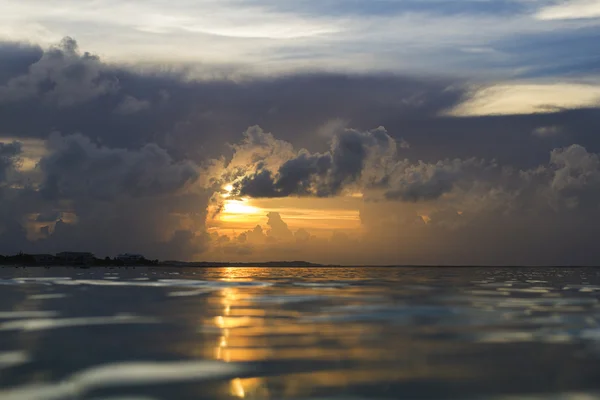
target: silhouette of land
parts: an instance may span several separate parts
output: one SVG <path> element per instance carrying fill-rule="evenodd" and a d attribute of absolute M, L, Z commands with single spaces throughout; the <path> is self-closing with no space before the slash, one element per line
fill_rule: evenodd
<path fill-rule="evenodd" d="M 32 267 L 36 266 L 47 267 L 76 266 L 85 268 L 90 267 L 148 266 L 173 267 L 207 268 L 230 267 L 299 268 L 322 267 L 364 267 L 369 265 L 352 265 L 322 264 L 303 261 L 277 261 L 255 262 L 224 262 L 194 261 L 190 262 L 174 260 L 161 261 L 156 259 L 148 259 L 138 254 L 122 254 L 112 258 L 110 257 L 99 258 L 88 252 L 62 252 L 55 255 L 45 254 L 31 254 L 21 253 L 10 256 L 0 255 L 0 266 L 7 266 Z M 507 267 L 522 268 L 600 268 L 600 266 L 570 265 L 443 265 L 422 265 L 372 265 L 381 268 L 396 268 L 400 267 L 409 268 L 421 267 L 430 268 L 445 268 L 449 267 L 460 268 L 503 268 Z"/>
<path fill-rule="evenodd" d="M 159 265 L 170 266 L 197 267 L 321 267 L 326 265 L 313 263 L 303 261 L 280 261 L 258 262 L 248 263 L 250 262 L 192 262 L 170 261 L 166 261 L 162 262 L 159 262 Z"/>
<path fill-rule="evenodd" d="M 0 265 L 7 266 L 102 266 L 122 266 L 131 265 L 150 266 L 159 264 L 159 260 L 150 260 L 140 255 L 122 255 L 112 258 L 108 257 L 102 258 L 95 257 L 92 253 L 86 252 L 62 252 L 54 255 L 48 254 L 31 254 L 21 253 L 10 256 L 6 256 L 0 255 Z"/>
<path fill-rule="evenodd" d="M 258 263 L 202 262 L 188 262 L 173 260 L 168 261 L 150 260 L 141 255 L 126 254 L 111 258 L 112 257 L 99 258 L 88 252 L 62 252 L 54 255 L 48 254 L 31 254 L 21 253 L 10 256 L 6 256 L 0 255 L 0 265 L 5 266 L 43 266 L 47 267 L 56 266 L 159 266 L 194 267 L 317 267 L 324 265 L 301 261 L 274 261 Z"/>

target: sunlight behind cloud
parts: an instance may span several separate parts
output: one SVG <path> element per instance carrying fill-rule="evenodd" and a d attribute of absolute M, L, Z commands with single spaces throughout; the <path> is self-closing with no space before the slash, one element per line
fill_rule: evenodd
<path fill-rule="evenodd" d="M 206 220 L 209 229 L 222 235 L 235 236 L 246 230 L 250 230 L 258 225 L 266 226 L 267 216 L 271 212 L 279 214 L 292 230 L 305 229 L 311 234 L 329 237 L 334 230 L 353 231 L 358 232 L 361 228 L 359 205 L 363 198 L 353 197 L 346 198 L 312 199 L 293 198 L 225 200 L 221 212 L 214 218 Z"/>
<path fill-rule="evenodd" d="M 566 108 L 589 107 L 597 107 L 600 103 L 600 85 L 565 83 L 543 84 L 535 84 L 503 84 L 475 90 L 470 99 L 446 113 L 453 116 L 471 116 L 494 115 L 525 114 L 553 112 Z"/>
<path fill-rule="evenodd" d="M 20 157 L 21 161 L 18 165 L 18 169 L 21 171 L 31 171 L 35 169 L 40 160 L 47 152 L 44 140 L 32 138 L 23 139 L 23 138 L 0 136 L 0 142 L 11 143 L 9 142 L 17 141 L 22 144 L 23 153 Z"/>
<path fill-rule="evenodd" d="M 600 0 L 573 0 L 571 1 L 561 2 L 541 9 L 536 15 L 537 18 L 541 20 L 579 19 L 590 18 L 596 18 L 600 17 Z"/>
<path fill-rule="evenodd" d="M 262 211 L 258 208 L 250 205 L 246 201 L 242 200 L 226 200 L 221 215 L 221 219 L 225 220 L 229 219 L 233 219 L 242 217 L 247 215 L 257 214 Z"/>

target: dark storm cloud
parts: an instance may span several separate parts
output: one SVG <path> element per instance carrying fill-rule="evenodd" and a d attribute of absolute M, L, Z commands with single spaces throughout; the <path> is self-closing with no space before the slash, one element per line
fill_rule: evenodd
<path fill-rule="evenodd" d="M 0 85 L 4 85 L 8 79 L 12 78 L 26 71 L 29 67 L 31 65 L 38 61 L 43 56 L 43 51 L 40 47 L 21 43 L 4 42 L 0 42 L 0 71 Z"/>
<path fill-rule="evenodd" d="M 78 217 L 76 223 L 69 223 L 59 219 L 50 235 L 28 245 L 28 249 L 34 249 L 38 251 L 57 252 L 77 248 L 86 249 L 100 255 L 113 255 L 125 252 L 138 252 L 152 258 L 169 259 L 190 259 L 204 251 L 208 241 L 205 235 L 206 195 L 200 193 L 196 194 L 145 197 L 133 199 L 126 198 L 116 199 L 111 202 L 77 201 L 69 210 Z M 185 229 L 181 227 L 179 215 L 185 215 L 193 227 Z"/>
<path fill-rule="evenodd" d="M 71 106 L 90 101 L 96 98 L 118 90 L 118 81 L 103 73 L 103 67 L 98 58 L 88 53 L 79 54 L 77 44 L 72 38 L 65 38 L 58 46 L 50 49 L 43 54 L 41 58 L 29 66 L 27 72 L 8 80 L 0 89 L 0 104 L 25 101 L 34 98 L 61 107 Z"/>
<path fill-rule="evenodd" d="M 409 264 L 439 264 L 524 265 L 597 265 L 600 259 L 600 252 L 593 242 L 600 232 L 600 227 L 596 222 L 600 216 L 600 160 L 597 154 L 591 153 L 578 144 L 550 151 L 545 163 L 534 168 L 525 170 L 505 170 L 500 179 L 487 179 L 437 202 L 425 212 L 419 204 L 405 204 L 399 207 L 390 202 L 365 202 L 361 211 L 361 219 L 371 238 L 371 243 L 383 253 L 387 252 L 387 259 Z M 395 252 L 392 243 L 403 244 Z M 424 212 L 427 216 L 427 223 L 420 217 Z"/>
<path fill-rule="evenodd" d="M 53 211 L 46 213 L 40 213 L 36 218 L 36 222 L 47 223 L 55 222 L 59 220 L 61 220 L 62 213 Z"/>
<path fill-rule="evenodd" d="M 386 198 L 392 200 L 414 201 L 425 200 L 434 200 L 446 193 L 451 191 L 454 183 L 460 175 L 463 163 L 459 160 L 455 162 L 439 162 L 435 164 L 428 164 L 421 162 L 414 165 L 409 165 L 405 166 L 398 176 L 391 177 L 395 180 L 390 188 L 385 194 Z"/>
<path fill-rule="evenodd" d="M 570 208 L 580 207 L 588 209 L 600 208 L 600 159 L 598 155 L 589 153 L 585 148 L 579 145 L 572 145 L 566 148 L 552 150 L 550 157 L 550 166 L 555 171 L 550 185 L 552 192 Z"/>
<path fill-rule="evenodd" d="M 31 51 L 27 48 L 12 47 L 0 57 L 32 61 L 28 66 L 20 60 L 11 71 L 12 75 L 0 88 L 0 131 L 14 136 L 45 138 L 54 130 L 65 134 L 80 133 L 95 140 L 99 138 L 108 146 L 133 148 L 153 141 L 182 157 L 205 158 L 226 150 L 225 142 L 237 142 L 240 134 L 250 126 L 259 124 L 265 129 L 276 132 L 296 145 L 311 149 L 326 143 L 325 138 L 314 136 L 321 126 L 336 118 L 346 120 L 352 126 L 364 129 L 379 125 L 378 120 L 384 115 L 401 117 L 408 115 L 430 117 L 460 102 L 465 91 L 457 82 L 443 79 L 416 79 L 408 77 L 378 76 L 348 76 L 340 74 L 305 74 L 242 81 L 220 80 L 191 81 L 185 78 L 186 70 L 147 69 L 143 72 L 104 63 L 96 56 L 80 51 L 73 39 L 66 39 L 59 45 L 47 50 L 38 58 L 26 57 Z"/>
<path fill-rule="evenodd" d="M 217 179 L 221 185 L 230 184 L 234 187 L 230 195 L 269 198 L 300 196 L 332 197 L 340 194 L 342 190 L 362 180 L 365 185 L 380 185 L 386 178 L 385 173 L 392 163 L 398 147 L 402 149 L 407 148 L 407 143 L 401 139 L 399 147 L 383 127 L 363 132 L 352 129 L 334 129 L 333 136 L 329 136 L 330 150 L 324 153 L 311 153 L 305 149 L 295 152 L 291 143 L 276 138 L 259 127 L 255 126 L 248 129 L 244 134 L 241 143 L 232 146 L 234 153 L 231 161 Z"/>
<path fill-rule="evenodd" d="M 149 101 L 145 100 L 140 100 L 132 96 L 126 96 L 119 104 L 115 109 L 116 113 L 125 115 L 132 114 L 148 109 L 151 105 Z"/>
<path fill-rule="evenodd" d="M 327 197 L 339 194 L 345 186 L 357 182 L 364 172 L 368 160 L 396 153 L 396 144 L 383 127 L 365 132 L 360 132 L 356 130 L 347 129 L 335 134 L 332 139 L 330 151 L 323 154 L 311 154 L 306 151 L 300 151 L 298 156 L 284 162 L 274 176 L 259 163 L 259 170 L 252 175 L 246 176 L 235 188 L 241 196 L 264 197 L 286 197 L 291 195 Z"/>
<path fill-rule="evenodd" d="M 592 239 L 600 235 L 600 226 L 596 223 L 600 216 L 600 156 L 578 143 L 553 149 L 545 154 L 545 162 L 526 168 L 478 159 L 446 159 L 434 163 L 412 162 L 393 152 L 374 152 L 380 156 L 370 158 L 357 170 L 359 178 L 350 180 L 366 193 L 360 220 L 368 233 L 359 240 L 347 238 L 345 246 L 338 240 L 328 242 L 332 252 L 345 252 L 349 242 L 356 251 L 344 258 L 345 263 L 461 264 L 598 265 L 600 253 Z M 253 159 L 260 169 L 241 181 L 242 190 L 257 196 L 309 195 L 318 196 L 318 187 L 331 181 L 332 162 L 324 172 L 319 174 L 314 162 L 324 157 L 331 161 L 336 147 L 332 144 L 332 150 L 324 155 L 302 151 L 273 171 L 266 168 L 260 159 Z M 371 151 L 353 151 L 358 161 Z M 289 186 L 279 183 L 283 177 L 294 176 Z M 552 137 L 535 137 L 542 145 Z M 307 257 L 318 250 L 308 246 Z M 375 160 L 385 162 L 375 165 L 370 164 Z M 367 141 L 369 148 L 376 143 Z"/>
<path fill-rule="evenodd" d="M 70 199 L 86 197 L 94 199 L 111 200 L 124 195 L 138 197 L 174 193 L 189 183 L 193 183 L 198 177 L 198 168 L 190 161 L 175 162 L 166 151 L 155 144 L 148 144 L 137 150 L 118 149 L 105 147 L 92 143 L 90 139 L 80 135 L 62 136 L 54 133 L 47 141 L 48 155 L 40 161 L 39 166 L 45 177 L 42 186 L 42 193 L 50 198 L 65 198 Z"/>
<path fill-rule="evenodd" d="M 191 81 L 184 78 L 184 72 L 154 69 L 141 72 L 104 63 L 93 56 L 73 50 L 74 45 L 48 50 L 37 62 L 13 72 L 12 81 L 26 80 L 27 98 L 3 103 L 0 109 L 0 133 L 12 136 L 46 139 L 53 130 L 67 134 L 80 133 L 111 147 L 134 148 L 153 142 L 168 150 L 175 158 L 188 158 L 198 161 L 228 152 L 225 142 L 236 143 L 248 126 L 258 125 L 299 148 L 306 148 L 312 152 L 322 151 L 330 138 L 317 133 L 334 120 L 344 121 L 348 127 L 363 131 L 384 125 L 392 137 L 405 140 L 412 145 L 405 153 L 408 159 L 434 162 L 446 158 L 486 158 L 525 167 L 541 163 L 552 148 L 579 143 L 594 151 L 600 151 L 600 141 L 596 133 L 600 126 L 600 109 L 566 110 L 551 114 L 475 117 L 441 117 L 440 113 L 461 103 L 467 97 L 467 89 L 461 81 L 438 78 L 417 78 L 383 75 L 303 74 L 236 82 L 225 80 Z M 40 85 L 47 91 L 33 90 L 30 81 L 39 82 L 38 73 L 31 77 L 30 67 L 46 64 L 53 54 L 61 54 L 61 62 L 53 64 L 47 80 Z M 565 134 L 543 144 L 529 134 L 543 126 L 561 126 Z M 57 72 L 72 65 L 85 70 L 81 75 Z M 47 96 L 54 76 L 58 76 L 56 86 L 63 88 L 53 95 Z M 58 100 L 73 87 L 80 88 L 68 98 L 76 101 Z M 19 48 L 13 46 L 2 58 L 12 57 Z M 23 54 L 31 54 L 29 48 L 23 48 Z M 111 90 L 103 91 L 109 81 Z M 28 59 L 23 55 L 15 58 Z"/>
<path fill-rule="evenodd" d="M 0 142 L 0 184 L 7 180 L 7 176 L 10 171 L 15 168 L 18 158 L 22 151 L 22 147 L 21 143 L 17 142 L 7 143 Z"/>
<path fill-rule="evenodd" d="M 76 249 L 84 249 L 102 256 L 134 251 L 153 258 L 192 258 L 204 251 L 208 242 L 205 232 L 206 206 L 211 193 L 200 188 L 190 188 L 198 175 L 197 168 L 190 161 L 174 162 L 159 146 L 151 145 L 132 151 L 97 146 L 81 135 L 63 137 L 55 134 L 48 141 L 49 153 L 40 160 L 40 168 L 44 178 L 40 190 L 30 187 L 0 187 L 0 252 L 13 253 L 18 251 L 51 253 Z M 27 225 L 26 220 L 35 221 L 36 225 Z M 182 219 L 186 221 L 185 225 L 180 224 Z"/>
<path fill-rule="evenodd" d="M 360 190 L 378 189 L 384 191 L 384 197 L 389 200 L 413 201 L 434 200 L 453 190 L 455 183 L 468 180 L 489 179 L 489 170 L 494 168 L 495 163 L 474 159 L 446 159 L 431 163 L 420 161 L 414 163 L 404 158 L 404 151 L 409 148 L 403 140 L 396 142 L 383 127 L 364 132 L 351 129 L 346 129 L 336 133 L 331 139 L 331 146 L 329 152 L 312 154 L 305 150 L 298 151 L 298 155 L 282 163 L 276 171 L 270 170 L 260 158 L 255 159 L 256 171 L 246 172 L 241 180 L 234 181 L 234 194 L 260 198 L 298 196 L 330 197 L 338 195 L 345 189 L 353 188 Z M 270 155 L 275 151 L 267 151 L 262 155 Z"/>
<path fill-rule="evenodd" d="M 299 156 L 284 163 L 274 177 L 270 170 L 262 169 L 249 176 L 245 176 L 239 184 L 234 185 L 234 189 L 242 196 L 261 197 L 285 197 L 293 195 L 324 195 L 324 193 L 315 188 L 315 180 L 318 176 L 323 178 L 327 175 L 332 164 L 332 158 L 329 153 L 321 155 L 322 154 L 311 155 L 306 152 L 302 152 Z M 330 193 L 328 189 L 326 193 Z"/>
<path fill-rule="evenodd" d="M 153 258 L 191 258 L 204 251 L 208 240 L 205 234 L 206 207 L 210 193 L 200 188 L 191 188 L 199 175 L 199 168 L 191 161 L 174 161 L 165 150 L 154 144 L 148 144 L 138 149 L 111 148 L 93 143 L 90 139 L 81 135 L 64 136 L 53 133 L 46 142 L 47 153 L 39 162 L 39 169 L 43 177 L 38 190 L 24 189 L 12 189 L 2 200 L 6 211 L 3 222 L 7 236 L 3 247 L 14 251 L 57 252 L 72 249 L 86 249 L 100 255 L 113 255 L 120 252 L 138 252 Z M 39 229 L 36 240 L 26 240 L 23 221 L 26 216 L 33 216 L 36 223 L 49 224 L 39 228 L 28 226 L 30 237 L 32 229 Z M 186 219 L 186 229 L 181 226 L 181 219 Z"/>

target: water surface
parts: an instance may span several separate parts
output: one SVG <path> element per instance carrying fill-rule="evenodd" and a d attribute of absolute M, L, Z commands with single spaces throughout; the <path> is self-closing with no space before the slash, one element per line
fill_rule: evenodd
<path fill-rule="evenodd" d="M 457 399 L 552 398 L 591 399 L 600 396 L 600 269 L 449 268 L 160 268 L 82 269 L 54 268 L 0 268 L 0 400 L 76 399 L 149 400 L 195 399 Z"/>

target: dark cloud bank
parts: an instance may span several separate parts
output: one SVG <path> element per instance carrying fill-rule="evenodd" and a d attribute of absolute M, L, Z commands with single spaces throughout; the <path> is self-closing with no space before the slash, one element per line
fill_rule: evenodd
<path fill-rule="evenodd" d="M 326 257 L 308 261 L 437 264 L 600 264 L 599 234 L 600 208 L 600 109 L 579 109 L 532 115 L 452 118 L 440 114 L 467 99 L 466 83 L 445 78 L 430 79 L 390 76 L 311 74 L 239 80 L 190 80 L 183 70 L 137 70 L 104 63 L 97 57 L 79 50 L 75 41 L 67 38 L 59 45 L 46 51 L 31 45 L 0 43 L 0 138 L 0 177 L 0 253 L 60 251 L 70 249 L 91 250 L 102 256 L 131 250 L 159 258 L 200 259 L 214 243 L 227 240 L 206 234 L 207 204 L 222 184 L 234 182 L 234 194 L 256 197 L 331 197 L 355 191 L 365 192 L 360 211 L 365 235 L 359 239 L 338 234 L 323 246 L 331 248 Z M 287 244 L 268 254 L 278 258 L 291 244 L 305 258 L 312 257 L 310 233 L 304 230 L 292 233 L 278 215 L 269 215 L 269 232 L 250 231 L 226 246 L 250 252 L 253 238 Z M 26 143 L 43 141 L 45 151 L 35 170 L 24 169 Z M 357 254 L 334 256 L 351 242 Z"/>

